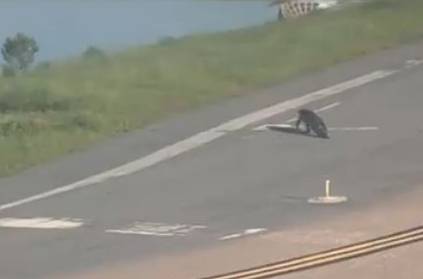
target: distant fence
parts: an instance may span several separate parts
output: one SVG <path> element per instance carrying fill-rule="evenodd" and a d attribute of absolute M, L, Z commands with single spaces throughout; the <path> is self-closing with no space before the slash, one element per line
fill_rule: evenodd
<path fill-rule="evenodd" d="M 285 18 L 295 18 L 297 17 L 306 15 L 310 13 L 319 8 L 319 2 L 315 0 L 293 0 L 289 1 L 283 1 L 285 2 L 279 4 L 279 17 L 280 19 Z"/>
<path fill-rule="evenodd" d="M 336 6 L 338 6 L 339 2 L 338 0 L 273 0 L 270 5 L 273 6 L 278 6 L 279 10 L 279 14 L 278 12 L 279 19 L 288 18 L 294 18 L 306 15 L 316 10 L 321 9 L 327 9 Z M 354 0 L 357 1 L 366 1 L 364 0 Z"/>

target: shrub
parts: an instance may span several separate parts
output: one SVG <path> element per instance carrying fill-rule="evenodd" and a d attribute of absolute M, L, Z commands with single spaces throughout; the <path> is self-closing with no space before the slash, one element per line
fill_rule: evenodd
<path fill-rule="evenodd" d="M 35 112 L 58 111 L 69 110 L 76 102 L 75 98 L 53 95 L 47 88 L 41 87 L 30 88 L 23 86 L 16 85 L 0 94 L 0 111 L 1 113 L 17 111 L 22 112 Z"/>
<path fill-rule="evenodd" d="M 84 51 L 83 55 L 82 55 L 84 59 L 90 60 L 101 61 L 105 61 L 107 60 L 107 56 L 104 51 L 96 47 L 90 46 Z"/>
<path fill-rule="evenodd" d="M 159 39 L 158 42 L 159 45 L 163 45 L 166 46 L 171 44 L 175 42 L 177 40 L 174 37 L 170 36 L 166 36 L 164 37 Z"/>
<path fill-rule="evenodd" d="M 25 117 L 23 116 L 5 116 L 0 122 L 0 136 L 5 137 L 15 135 L 13 136 L 20 135 L 29 135 L 37 133 L 46 129 L 50 127 L 50 123 L 45 119 L 37 117 L 33 117 L 29 115 Z"/>
<path fill-rule="evenodd" d="M 65 116 L 58 124 L 59 128 L 67 129 L 71 128 L 75 128 L 85 130 L 90 130 L 95 131 L 99 130 L 102 126 L 103 123 L 101 118 L 99 115 L 92 112 L 86 111 L 78 111 L 65 115 Z"/>
<path fill-rule="evenodd" d="M 49 70 L 51 66 L 50 62 L 44 62 L 37 64 L 35 68 L 36 71 L 45 71 Z"/>
<path fill-rule="evenodd" d="M 2 73 L 3 77 L 14 77 L 16 74 L 15 70 L 11 67 L 7 65 L 4 65 L 2 68 Z"/>

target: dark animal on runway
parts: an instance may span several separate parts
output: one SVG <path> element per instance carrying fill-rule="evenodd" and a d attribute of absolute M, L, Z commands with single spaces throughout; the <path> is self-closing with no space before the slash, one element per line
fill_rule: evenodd
<path fill-rule="evenodd" d="M 301 122 L 302 123 L 304 123 L 306 128 L 305 133 L 309 135 L 312 130 L 318 137 L 325 138 L 329 138 L 327 128 L 325 124 L 321 118 L 314 112 L 310 110 L 306 109 L 300 109 L 298 112 L 298 118 L 296 122 L 296 129 L 299 130 Z"/>

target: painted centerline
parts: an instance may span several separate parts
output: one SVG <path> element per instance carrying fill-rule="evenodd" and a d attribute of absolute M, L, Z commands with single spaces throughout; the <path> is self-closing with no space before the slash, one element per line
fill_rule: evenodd
<path fill-rule="evenodd" d="M 120 229 L 110 229 L 106 230 L 106 233 L 124 234 L 135 235 L 153 236 L 164 237 L 181 236 L 185 236 L 191 233 L 196 230 L 205 229 L 208 227 L 200 225 L 176 224 L 155 223 L 147 222 L 144 223 L 140 222 L 136 222 L 128 227 Z"/>

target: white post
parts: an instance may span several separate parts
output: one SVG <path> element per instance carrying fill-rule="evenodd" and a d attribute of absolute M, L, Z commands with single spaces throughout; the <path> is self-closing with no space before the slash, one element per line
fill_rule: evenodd
<path fill-rule="evenodd" d="M 309 203 L 316 204 L 335 204 L 345 202 L 349 199 L 348 198 L 344 196 L 331 196 L 330 181 L 329 179 L 326 180 L 325 189 L 325 196 L 313 197 L 308 200 Z"/>
<path fill-rule="evenodd" d="M 325 184 L 326 188 L 325 186 L 326 193 L 326 197 L 330 197 L 330 180 L 326 180 L 326 186 Z"/>

